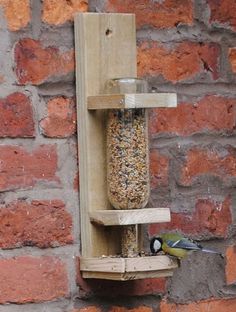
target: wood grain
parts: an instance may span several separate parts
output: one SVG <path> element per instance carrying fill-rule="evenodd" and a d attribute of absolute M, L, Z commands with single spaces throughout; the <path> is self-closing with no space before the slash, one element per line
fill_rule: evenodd
<path fill-rule="evenodd" d="M 115 279 L 120 280 L 135 279 L 153 277 L 171 276 L 173 274 L 173 270 L 178 267 L 177 259 L 173 259 L 165 255 L 160 255 L 156 256 L 137 257 L 129 258 L 113 258 L 109 257 L 97 258 L 81 258 L 80 262 L 81 268 L 83 272 L 83 276 L 87 278 L 96 278 Z"/>
<path fill-rule="evenodd" d="M 90 220 L 100 225 L 106 226 L 119 225 L 144 224 L 159 223 L 166 222 L 170 222 L 170 212 L 169 208 L 146 208 L 142 209 L 118 210 L 104 210 L 94 211 L 90 213 Z"/>
<path fill-rule="evenodd" d="M 81 229 L 82 255 L 87 256 L 94 256 L 105 255 L 119 252 L 119 238 L 113 230 L 108 231 L 100 227 L 94 226 L 90 221 L 89 213 L 98 210 L 102 207 L 107 210 L 112 208 L 107 197 L 106 174 L 106 153 L 105 134 L 106 114 L 103 110 L 97 111 L 87 111 L 87 97 L 104 93 L 105 84 L 108 79 L 123 77 L 136 77 L 136 41 L 135 18 L 134 14 L 112 14 L 80 13 L 75 16 L 75 45 L 76 67 L 76 85 L 78 120 L 79 156 L 80 192 Z"/>
<path fill-rule="evenodd" d="M 118 94 L 108 95 L 88 96 L 88 109 L 92 110 L 105 109 L 121 109 L 142 108 L 149 108 L 172 107 L 177 107 L 177 97 L 175 93 L 150 93 L 144 94 L 141 93 L 137 94 Z"/>
<path fill-rule="evenodd" d="M 86 271 L 82 272 L 82 274 L 83 278 L 87 278 L 92 279 L 90 278 L 98 279 L 115 280 L 120 281 L 124 281 L 140 279 L 155 278 L 165 277 L 169 277 L 173 275 L 173 269 L 169 269 L 171 270 L 154 271 L 144 272 L 128 272 L 122 273 L 102 272 L 91 272 L 93 271 L 88 272 Z"/>

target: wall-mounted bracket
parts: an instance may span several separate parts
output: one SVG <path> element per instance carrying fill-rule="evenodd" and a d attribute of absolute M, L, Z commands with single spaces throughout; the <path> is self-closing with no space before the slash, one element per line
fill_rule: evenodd
<path fill-rule="evenodd" d="M 123 94 L 107 95 L 89 96 L 87 100 L 88 102 L 88 109 L 92 110 L 103 109 L 123 109 L 140 108 L 144 108 L 177 107 L 177 95 L 174 93 L 159 93 L 161 94 L 154 93 L 150 93 L 144 94 L 140 93 L 138 94 Z"/>
<path fill-rule="evenodd" d="M 137 77 L 136 52 L 136 39 L 135 18 L 134 14 L 112 14 L 82 13 L 75 16 L 76 73 L 79 153 L 80 189 L 81 235 L 82 246 L 81 269 L 84 278 L 96 278 L 122 280 L 152 277 L 170 276 L 178 262 L 164 255 L 128 258 L 114 257 L 114 255 L 120 254 L 120 241 L 119 228 L 127 225 L 170 221 L 170 213 L 168 208 L 153 208 L 118 211 L 112 209 L 107 197 L 105 125 L 106 117 L 106 109 L 119 108 L 127 108 L 176 107 L 176 94 L 171 93 L 160 94 L 156 93 L 146 94 L 128 94 L 104 95 L 105 83 L 112 78 Z"/>
<path fill-rule="evenodd" d="M 144 208 L 146 209 L 141 209 L 119 210 L 101 210 L 93 211 L 89 213 L 91 222 L 93 222 L 99 225 L 108 226 L 115 226 L 141 224 L 146 224 L 166 222 L 170 222 L 170 212 L 168 208 Z"/>

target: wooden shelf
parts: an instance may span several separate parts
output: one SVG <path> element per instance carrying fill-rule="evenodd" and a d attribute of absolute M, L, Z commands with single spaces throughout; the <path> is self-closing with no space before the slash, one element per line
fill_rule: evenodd
<path fill-rule="evenodd" d="M 170 222 L 170 210 L 167 208 L 147 208 L 143 209 L 121 210 L 102 210 L 90 212 L 90 221 L 100 225 L 107 226 L 126 225 L 155 223 Z"/>
<path fill-rule="evenodd" d="M 173 274 L 173 270 L 178 267 L 178 263 L 177 259 L 171 258 L 165 255 L 160 255 L 156 256 L 150 256 L 127 258 L 106 257 L 92 258 L 80 258 L 80 267 L 84 278 L 97 278 L 117 280 L 126 280 L 146 278 L 150 278 L 170 276 Z"/>
<path fill-rule="evenodd" d="M 177 107 L 177 97 L 176 93 L 141 93 L 139 94 L 123 94 L 107 95 L 89 96 L 87 100 L 87 105 L 88 109 L 92 110 L 103 109 L 123 109 L 140 108 L 144 108 Z"/>

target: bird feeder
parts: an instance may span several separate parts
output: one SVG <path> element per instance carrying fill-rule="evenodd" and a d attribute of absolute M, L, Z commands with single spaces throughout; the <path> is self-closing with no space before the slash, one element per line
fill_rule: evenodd
<path fill-rule="evenodd" d="M 82 245 L 80 266 L 83 278 L 96 278 L 116 280 L 127 280 L 154 277 L 172 276 L 173 269 L 177 267 L 177 262 L 165 255 L 149 256 L 140 256 L 142 237 L 140 233 L 140 225 L 145 224 L 171 221 L 169 208 L 145 208 L 149 195 L 149 175 L 147 117 L 147 109 L 158 107 L 175 107 L 177 102 L 175 93 L 147 93 L 147 87 L 145 81 L 137 78 L 136 55 L 136 41 L 135 16 L 131 14 L 116 14 L 80 13 L 75 16 L 76 71 L 79 154 L 81 241 Z"/>

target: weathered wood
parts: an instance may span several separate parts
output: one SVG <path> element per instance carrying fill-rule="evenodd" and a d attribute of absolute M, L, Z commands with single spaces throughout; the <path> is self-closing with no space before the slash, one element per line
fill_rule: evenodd
<path fill-rule="evenodd" d="M 177 259 L 173 259 L 165 255 L 159 255 L 157 256 L 134 257 L 130 258 L 107 257 L 99 258 L 81 258 L 80 263 L 81 271 L 85 272 L 94 272 L 99 273 L 97 272 L 110 273 L 122 273 L 120 274 L 129 273 L 133 273 L 134 276 L 138 272 L 145 272 L 145 273 L 158 271 L 158 275 L 160 272 L 159 271 L 168 272 L 178 267 L 178 263 Z"/>
<path fill-rule="evenodd" d="M 160 255 L 158 256 L 150 256 L 131 258 L 127 258 L 125 264 L 126 264 L 125 269 L 126 272 L 147 271 L 163 270 L 172 269 L 176 268 L 176 261 L 169 257 L 165 255 Z"/>
<path fill-rule="evenodd" d="M 142 209 L 118 210 L 99 210 L 90 212 L 90 220 L 95 223 L 106 226 L 124 225 L 139 224 L 148 224 L 155 223 L 170 222 L 170 212 L 169 208 L 146 208 Z"/>
<path fill-rule="evenodd" d="M 106 174 L 105 115 L 104 111 L 87 111 L 87 97 L 104 93 L 105 84 L 107 80 L 116 77 L 136 77 L 136 41 L 135 18 L 134 14 L 110 14 L 82 13 L 75 16 L 75 45 L 76 67 L 77 98 L 79 149 L 80 196 L 81 228 L 82 255 L 87 256 L 98 256 L 104 254 L 109 254 L 119 252 L 120 247 L 116 242 L 116 235 L 109 233 L 103 228 L 94 226 L 90 221 L 89 213 L 101 209 L 112 209 L 107 197 Z"/>
<path fill-rule="evenodd" d="M 121 109 L 142 108 L 149 108 L 172 107 L 177 107 L 177 97 L 176 93 L 149 93 L 145 94 L 141 93 L 137 94 L 118 94 L 108 95 L 88 96 L 88 109 L 92 110 L 103 109 Z"/>
<path fill-rule="evenodd" d="M 125 267 L 126 263 L 125 258 L 106 257 L 94 258 L 86 258 L 82 257 L 81 259 L 80 257 L 80 268 L 82 271 L 103 272 L 117 272 L 121 273 L 125 272 Z"/>
<path fill-rule="evenodd" d="M 115 280 L 120 281 L 124 281 L 140 279 L 155 278 L 165 277 L 169 277 L 173 275 L 173 269 L 169 270 L 154 271 L 142 272 L 130 272 L 122 273 L 102 272 L 82 272 L 82 277 L 92 279 L 90 278 L 98 279 Z"/>

